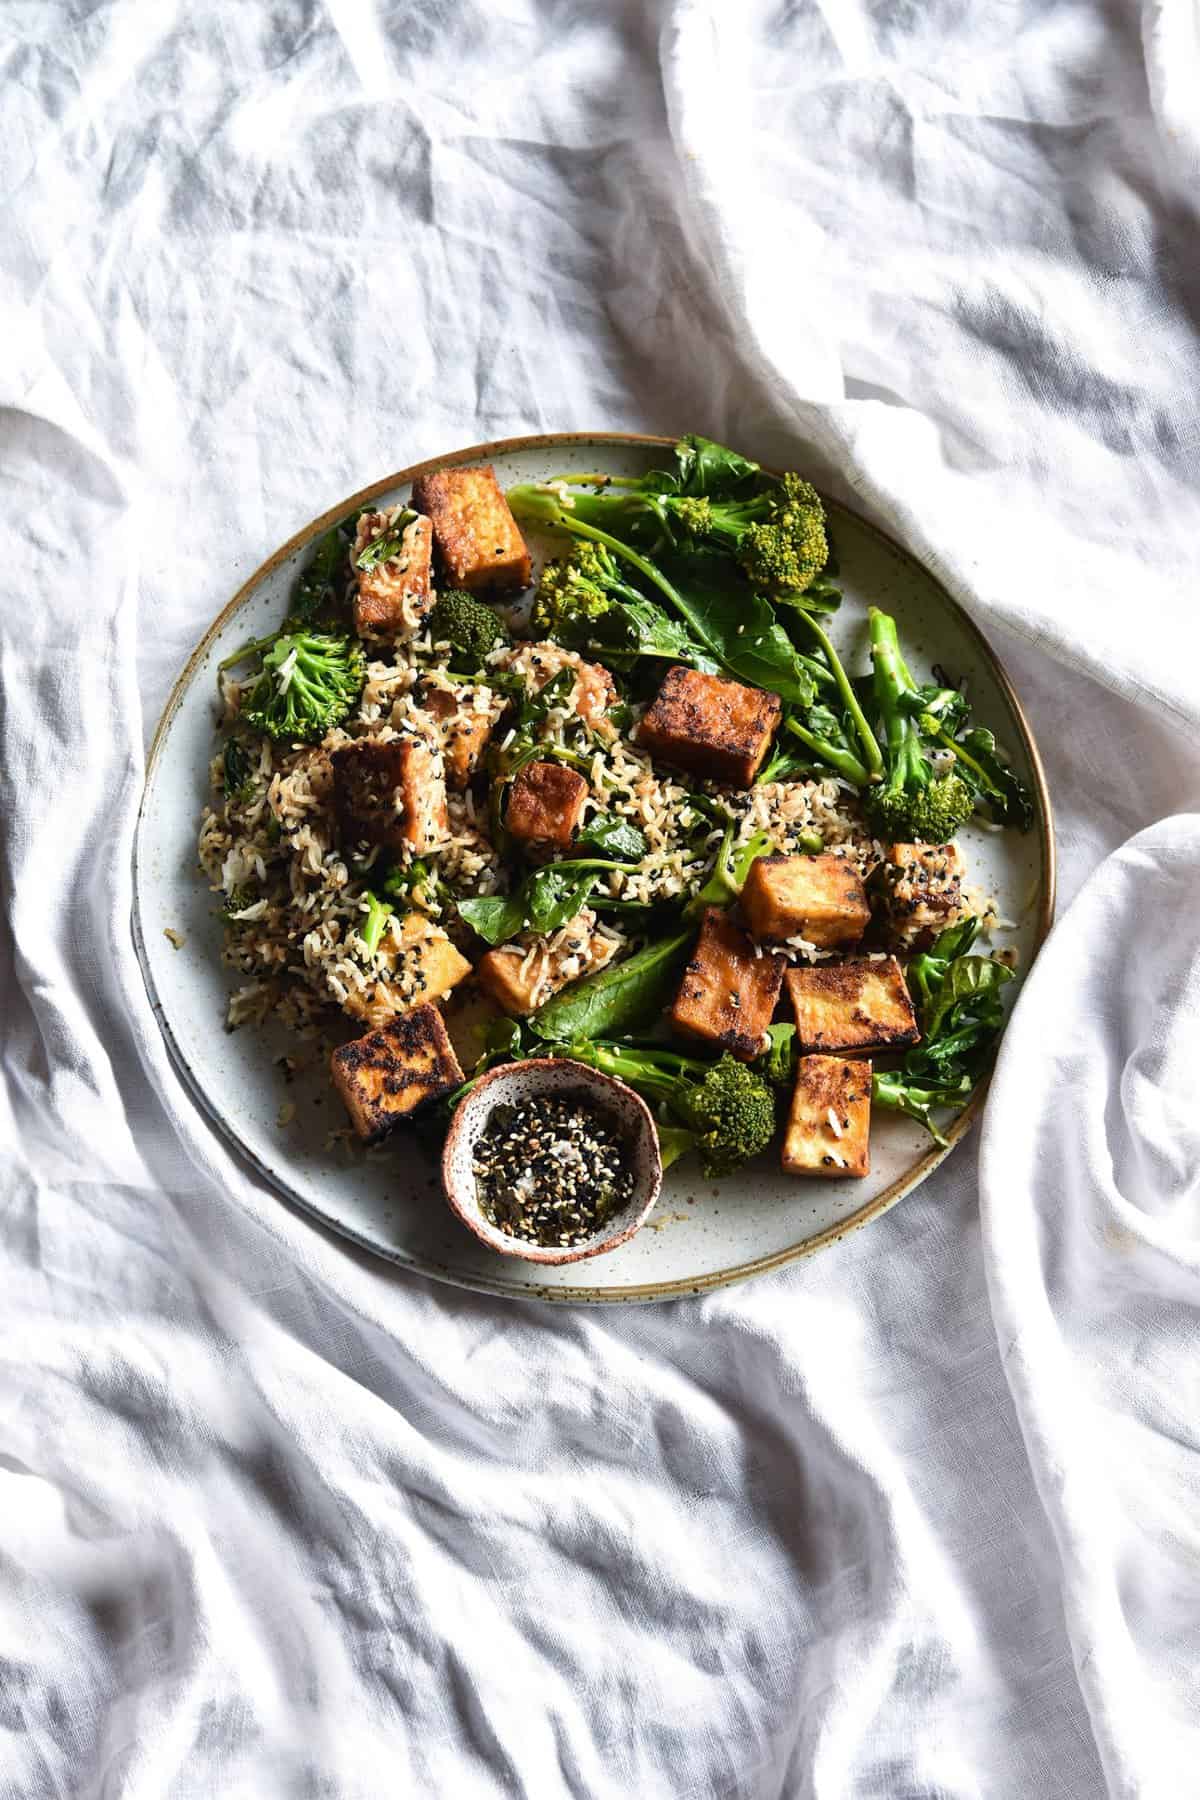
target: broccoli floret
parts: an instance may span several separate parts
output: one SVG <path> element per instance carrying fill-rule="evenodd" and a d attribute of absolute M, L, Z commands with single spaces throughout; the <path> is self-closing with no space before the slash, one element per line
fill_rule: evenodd
<path fill-rule="evenodd" d="M 470 593 L 451 589 L 440 594 L 429 616 L 428 628 L 434 642 L 448 642 L 455 653 L 454 662 L 470 672 L 480 669 L 491 651 L 510 640 L 509 631 L 490 606 Z"/>
<path fill-rule="evenodd" d="M 799 475 L 788 471 L 768 497 L 770 505 L 767 515 L 749 525 L 738 547 L 738 559 L 752 583 L 772 595 L 803 593 L 824 568 L 829 556 L 823 504 L 814 487 Z"/>
<path fill-rule="evenodd" d="M 947 843 L 968 820 L 974 809 L 974 795 L 960 776 L 952 771 L 938 775 L 925 753 L 916 717 L 921 705 L 920 694 L 901 656 L 894 619 L 876 608 L 869 609 L 876 703 L 886 736 L 886 765 L 883 783 L 866 791 L 863 806 L 873 830 L 886 841 Z"/>
<path fill-rule="evenodd" d="M 284 631 L 245 646 L 221 664 L 222 670 L 255 654 L 260 658 L 260 669 L 241 710 L 241 719 L 253 728 L 278 740 L 315 742 L 347 718 L 359 698 L 365 678 L 365 659 L 361 648 L 350 639 L 302 630 Z"/>
<path fill-rule="evenodd" d="M 556 637 L 565 630 L 573 632 L 612 609 L 614 592 L 627 591 L 612 556 L 602 545 L 580 540 L 567 556 L 549 561 L 542 571 L 530 616 L 531 627 L 538 636 Z"/>
<path fill-rule="evenodd" d="M 690 1147 L 698 1149 L 706 1176 L 728 1175 L 763 1150 L 774 1135 L 776 1120 L 773 1092 L 763 1076 L 726 1053 L 713 1064 L 650 1046 L 593 1041 L 571 1046 L 565 1054 L 618 1077 L 662 1109 L 664 1161 L 674 1161 Z"/>

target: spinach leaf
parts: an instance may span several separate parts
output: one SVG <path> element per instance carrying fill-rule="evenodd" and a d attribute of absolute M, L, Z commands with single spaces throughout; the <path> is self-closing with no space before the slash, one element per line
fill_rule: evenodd
<path fill-rule="evenodd" d="M 746 491 L 760 471 L 759 466 L 730 449 L 702 436 L 690 433 L 676 444 L 674 453 L 675 467 L 675 492 L 689 496 L 726 497 Z"/>
<path fill-rule="evenodd" d="M 712 558 L 660 555 L 659 567 L 669 580 L 692 629 L 728 673 L 743 682 L 776 693 L 784 701 L 807 707 L 814 699 L 817 684 L 778 619 L 770 602 L 730 578 Z"/>
<path fill-rule="evenodd" d="M 492 945 L 500 944 L 516 936 L 524 926 L 525 908 L 523 896 L 519 892 L 506 896 L 493 896 L 459 900 L 457 904 L 460 915 L 484 941 Z"/>
<path fill-rule="evenodd" d="M 319 539 L 313 557 L 298 579 L 293 590 L 290 618 L 302 624 L 311 624 L 321 615 L 333 610 L 337 604 L 336 579 L 346 554 L 346 545 L 339 528 L 335 525 Z"/>
<path fill-rule="evenodd" d="M 541 1038 L 559 1042 L 594 1038 L 624 1030 L 659 1013 L 674 982 L 675 973 L 694 937 L 690 930 L 647 946 L 622 962 L 597 971 L 551 998 L 529 1021 L 531 1029 Z"/>
<path fill-rule="evenodd" d="M 578 834 L 577 842 L 603 854 L 625 862 L 640 862 L 650 853 L 649 841 L 637 827 L 619 815 L 604 814 L 593 817 Z"/>
<path fill-rule="evenodd" d="M 230 737 L 225 744 L 222 759 L 223 785 L 226 800 L 236 802 L 241 798 L 249 781 L 251 770 L 251 757 L 245 746 L 236 737 Z"/>
<path fill-rule="evenodd" d="M 995 822 L 1027 832 L 1034 823 L 1034 810 L 1029 790 L 1000 752 L 993 733 L 982 727 L 976 727 L 962 733 L 953 743 L 958 759 L 956 770 L 970 785 L 977 785 Z"/>

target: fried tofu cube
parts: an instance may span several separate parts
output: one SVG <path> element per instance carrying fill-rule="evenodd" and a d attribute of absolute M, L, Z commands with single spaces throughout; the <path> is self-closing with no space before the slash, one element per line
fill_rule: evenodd
<path fill-rule="evenodd" d="M 860 940 L 870 920 L 870 909 L 862 879 L 852 863 L 831 853 L 812 856 L 767 856 L 756 859 L 751 865 L 741 896 L 741 912 L 755 938 L 780 941 L 799 936 L 819 948 L 834 948 Z"/>
<path fill-rule="evenodd" d="M 436 722 L 441 739 L 446 783 L 452 792 L 465 791 L 489 742 L 498 715 L 495 705 L 476 706 L 477 689 L 465 685 L 453 692 L 445 688 L 426 686 L 420 697 L 420 705 Z"/>
<path fill-rule="evenodd" d="M 412 506 L 430 516 L 433 534 L 450 586 L 471 591 L 487 588 L 521 589 L 530 585 L 531 561 L 528 549 L 491 465 L 447 469 L 419 477 L 412 486 Z"/>
<path fill-rule="evenodd" d="M 586 907 L 568 925 L 554 935 L 553 945 L 528 936 L 488 952 L 475 969 L 479 982 L 505 1012 L 516 1017 L 528 1016 L 570 983 L 608 964 L 615 952 L 615 942 L 595 932 L 595 914 Z"/>
<path fill-rule="evenodd" d="M 919 1035 L 913 1006 L 900 964 L 893 956 L 878 960 L 854 959 L 789 970 L 784 980 L 795 1014 L 799 1052 L 850 1053 L 902 1049 L 918 1043 Z"/>
<path fill-rule="evenodd" d="M 444 840 L 449 831 L 443 756 L 431 721 L 428 736 L 413 729 L 389 740 L 359 739 L 331 752 L 334 808 L 343 845 L 366 843 L 396 850 L 408 845 L 421 854 Z"/>
<path fill-rule="evenodd" d="M 558 762 L 540 761 L 527 764 L 515 775 L 510 788 L 504 823 L 511 836 L 522 842 L 565 848 L 572 841 L 589 790 L 587 783 L 579 773 Z"/>
<path fill-rule="evenodd" d="M 962 894 L 963 864 L 957 846 L 917 844 L 891 844 L 872 880 L 880 895 L 880 911 L 884 934 L 890 948 L 907 953 L 927 949 L 939 932 L 961 919 L 967 911 Z"/>
<path fill-rule="evenodd" d="M 682 1034 L 716 1045 L 746 1062 L 762 1052 L 766 1035 L 779 995 L 784 967 L 781 957 L 756 953 L 753 942 L 720 907 L 705 908 L 700 934 L 688 963 L 671 1012 L 672 1023 Z"/>
<path fill-rule="evenodd" d="M 366 569 L 358 568 L 359 559 L 374 542 L 396 535 L 386 512 L 366 512 L 359 517 L 353 554 L 356 582 L 353 609 L 355 629 L 359 637 L 379 641 L 406 641 L 416 635 L 434 603 L 432 576 L 432 524 L 428 517 L 418 516 L 402 529 L 396 553 Z"/>
<path fill-rule="evenodd" d="M 475 982 L 470 981 L 457 988 L 450 998 L 443 1015 L 446 1029 L 456 1056 L 464 1068 L 471 1068 L 488 1048 L 488 1032 L 503 1016 L 490 995 Z"/>
<path fill-rule="evenodd" d="M 421 1108 L 454 1089 L 464 1079 L 440 1014 L 434 1005 L 422 1004 L 334 1052 L 331 1061 L 333 1085 L 344 1102 L 358 1136 L 367 1144 L 377 1143 Z"/>
<path fill-rule="evenodd" d="M 445 931 L 421 911 L 414 909 L 389 925 L 375 956 L 377 979 L 361 988 L 351 987 L 340 1001 L 344 1012 L 370 1025 L 380 1027 L 411 1007 L 415 1002 L 439 1000 L 471 974 L 471 965 L 450 940 Z"/>
<path fill-rule="evenodd" d="M 742 788 L 751 786 L 766 754 L 781 716 L 779 697 L 728 679 L 677 666 L 670 669 L 638 729 L 639 743 L 655 757 L 719 783 Z"/>
<path fill-rule="evenodd" d="M 821 1055 L 801 1056 L 782 1149 L 782 1167 L 785 1174 L 859 1179 L 869 1174 L 869 1132 L 873 1066 L 868 1062 Z"/>

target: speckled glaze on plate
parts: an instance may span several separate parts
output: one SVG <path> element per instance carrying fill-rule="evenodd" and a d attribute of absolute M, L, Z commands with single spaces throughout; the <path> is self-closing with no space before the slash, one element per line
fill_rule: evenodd
<path fill-rule="evenodd" d="M 872 1173 L 862 1181 L 788 1179 L 772 1156 L 720 1185 L 704 1180 L 693 1159 L 670 1170 L 648 1225 L 620 1247 L 581 1266 L 544 1266 L 501 1256 L 465 1229 L 442 1200 L 437 1158 L 402 1133 L 380 1149 L 353 1156 L 325 1145 L 329 1131 L 344 1122 L 325 1067 L 317 1066 L 286 1085 L 275 1060 L 297 1046 L 279 1027 L 224 1031 L 225 1008 L 233 980 L 220 961 L 221 919 L 196 862 L 196 834 L 215 743 L 217 663 L 241 642 L 277 628 L 315 537 L 367 501 L 406 499 L 412 479 L 426 469 L 491 460 L 503 485 L 596 467 L 635 475 L 660 460 L 668 439 L 599 434 L 560 434 L 472 446 L 388 477 L 332 507 L 270 557 L 208 628 L 173 690 L 151 746 L 134 850 L 134 937 L 151 1001 L 174 1060 L 193 1094 L 235 1146 L 286 1199 L 366 1248 L 422 1274 L 502 1295 L 574 1302 L 643 1301 L 694 1293 L 771 1270 L 832 1244 L 883 1212 L 927 1176 L 945 1156 L 913 1122 L 877 1113 L 872 1129 Z M 1028 836 L 971 827 L 961 836 L 971 881 L 996 897 L 1000 915 L 1017 925 L 999 941 L 1016 948 L 1024 973 L 1049 929 L 1054 904 L 1054 855 L 1050 805 L 1035 745 L 1011 685 L 978 628 L 928 571 L 898 545 L 845 507 L 829 506 L 845 599 L 831 632 L 853 675 L 866 669 L 866 609 L 873 602 L 895 613 L 907 660 L 922 680 L 934 662 L 967 679 L 976 719 L 996 731 L 1034 791 L 1038 822 Z M 979 1090 L 949 1131 L 951 1149 L 968 1128 L 984 1097 Z"/>

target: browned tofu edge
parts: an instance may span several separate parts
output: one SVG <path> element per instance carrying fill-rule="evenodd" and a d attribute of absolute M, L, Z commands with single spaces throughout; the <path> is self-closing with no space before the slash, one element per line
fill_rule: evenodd
<path fill-rule="evenodd" d="M 731 784 L 749 786 L 761 766 L 781 716 L 782 703 L 776 694 L 677 665 L 669 670 L 637 730 L 638 741 L 654 755 L 685 768 L 709 773 L 718 781 L 725 777 Z M 738 723 L 736 734 L 730 713 L 734 698 L 745 715 Z"/>
<path fill-rule="evenodd" d="M 907 1048 L 920 1041 L 916 1017 L 901 965 L 893 955 L 883 960 L 853 959 L 788 969 L 784 980 L 797 1025 L 797 1045 L 802 1053 L 842 1053 Z M 847 1009 L 859 1002 L 864 984 L 872 977 L 886 985 L 898 1017 L 896 1024 L 881 1024 L 878 1018 L 860 1008 L 846 1020 L 847 1028 L 839 1035 L 836 1030 L 829 1036 L 810 1036 L 805 1033 L 805 1001 L 809 998 L 831 1004 L 841 1001 Z"/>
<path fill-rule="evenodd" d="M 749 1061 L 763 1052 L 763 1036 L 772 1018 L 781 988 L 785 964 L 778 955 L 755 955 L 752 941 L 721 907 L 707 907 L 704 912 L 700 932 L 685 967 L 670 1013 L 671 1023 L 682 1035 L 719 1046 L 741 1060 Z M 717 995 L 714 960 L 738 973 L 737 986 L 730 982 L 724 995 Z"/>
<path fill-rule="evenodd" d="M 360 1137 L 367 1143 L 378 1142 L 400 1122 L 460 1084 L 464 1078 L 437 1007 L 423 1002 L 385 1025 L 335 1050 L 331 1058 L 331 1077 Z M 366 1090 L 377 1082 L 382 1090 L 382 1099 Z M 385 1099 L 404 1100 L 402 1107 L 388 1107 Z M 421 1067 L 421 1052 L 432 1052 L 427 1066 Z"/>
<path fill-rule="evenodd" d="M 863 1178 L 870 1172 L 869 1133 L 873 1068 L 870 1061 L 811 1054 L 800 1058 L 781 1151 L 781 1165 L 784 1173 L 806 1177 Z M 814 1128 L 828 1133 L 830 1149 L 818 1161 L 793 1153 L 796 1136 L 810 1137 Z M 830 1107 L 847 1122 L 839 1138 L 825 1124 L 825 1114 Z M 840 1165 L 834 1161 L 835 1153 L 844 1159 Z"/>
<path fill-rule="evenodd" d="M 532 565 L 528 547 L 490 463 L 438 470 L 418 477 L 412 487 L 412 506 L 430 517 L 439 554 L 454 585 L 473 591 L 483 587 L 524 588 L 531 579 Z"/>

